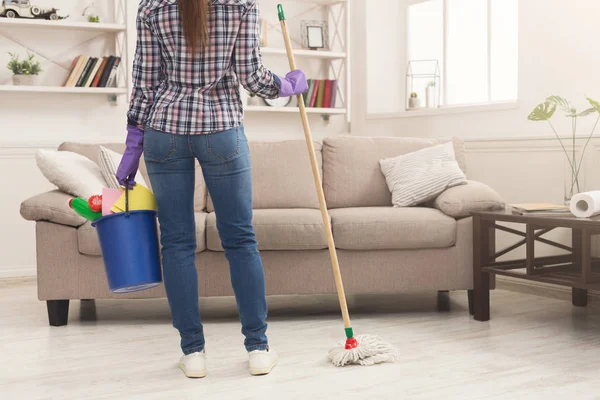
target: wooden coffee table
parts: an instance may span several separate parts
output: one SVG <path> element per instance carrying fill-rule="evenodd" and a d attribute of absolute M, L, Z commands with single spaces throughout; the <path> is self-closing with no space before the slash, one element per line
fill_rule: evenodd
<path fill-rule="evenodd" d="M 600 233 L 600 217 L 581 219 L 570 216 L 552 216 L 518 215 L 509 210 L 494 212 L 473 212 L 474 295 L 473 299 L 475 320 L 486 321 L 490 319 L 490 300 L 489 296 L 491 275 L 503 275 L 523 279 L 572 287 L 572 305 L 584 308 L 587 304 L 587 289 L 600 289 L 600 259 L 592 258 L 591 251 L 591 237 Z M 572 244 L 569 246 L 543 238 L 543 235 L 557 228 L 567 228 L 572 230 Z M 498 252 L 495 247 L 495 231 L 504 231 L 518 236 L 519 240 Z M 555 256 L 536 257 L 534 247 L 536 241 L 564 250 L 567 254 Z M 524 245 L 526 246 L 526 259 L 497 261 L 498 258 Z M 524 225 L 524 232 L 499 224 L 502 223 L 515 223 Z"/>

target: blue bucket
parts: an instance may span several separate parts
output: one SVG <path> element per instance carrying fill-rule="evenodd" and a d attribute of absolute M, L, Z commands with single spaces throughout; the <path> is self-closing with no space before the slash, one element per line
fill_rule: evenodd
<path fill-rule="evenodd" d="M 162 281 L 158 236 L 157 229 L 156 212 L 151 210 L 136 210 L 105 216 L 91 223 L 97 230 L 105 266 L 106 273 L 110 290 L 114 293 L 128 293 L 152 288 L 158 286 Z"/>

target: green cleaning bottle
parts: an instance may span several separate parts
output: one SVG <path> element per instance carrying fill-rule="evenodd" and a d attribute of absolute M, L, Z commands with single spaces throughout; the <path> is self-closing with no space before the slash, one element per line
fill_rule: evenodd
<path fill-rule="evenodd" d="M 87 200 L 80 198 L 74 198 L 69 201 L 69 206 L 79 215 L 91 221 L 94 221 L 98 219 L 102 216 L 102 212 L 95 212 L 91 210 Z"/>

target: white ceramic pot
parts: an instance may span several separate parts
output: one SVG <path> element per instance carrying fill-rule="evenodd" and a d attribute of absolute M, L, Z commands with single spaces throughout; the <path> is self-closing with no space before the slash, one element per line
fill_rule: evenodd
<path fill-rule="evenodd" d="M 13 75 L 13 85 L 18 86 L 31 86 L 34 84 L 34 80 L 35 76 L 31 75 Z"/>
<path fill-rule="evenodd" d="M 420 99 L 418 98 L 411 98 L 413 97 L 409 98 L 409 108 L 411 109 L 415 109 L 420 107 Z"/>
<path fill-rule="evenodd" d="M 257 96 L 253 96 L 255 97 L 248 96 L 247 105 L 250 106 L 257 106 L 261 105 L 260 102 L 260 98 Z"/>

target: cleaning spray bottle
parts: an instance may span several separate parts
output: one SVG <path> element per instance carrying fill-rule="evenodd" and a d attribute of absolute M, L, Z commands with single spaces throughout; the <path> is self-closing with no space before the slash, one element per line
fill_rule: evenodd
<path fill-rule="evenodd" d="M 98 219 L 102 216 L 102 212 L 96 212 L 91 209 L 88 203 L 88 201 L 82 198 L 74 198 L 69 201 L 69 205 L 76 213 L 84 218 L 89 220 L 94 221 Z"/>

